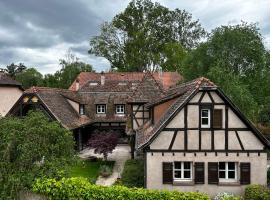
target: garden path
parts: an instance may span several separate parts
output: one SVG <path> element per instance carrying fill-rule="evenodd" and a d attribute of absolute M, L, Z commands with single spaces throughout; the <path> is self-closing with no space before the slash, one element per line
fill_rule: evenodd
<path fill-rule="evenodd" d="M 108 177 L 104 178 L 100 176 L 98 178 L 96 182 L 97 185 L 109 186 L 114 184 L 117 179 L 117 178 L 121 178 L 121 174 L 123 170 L 126 160 L 130 159 L 131 157 L 130 152 L 131 150 L 129 145 L 117 145 L 116 147 L 111 154 L 108 155 L 108 160 L 111 161 L 115 161 L 115 163 L 113 169 L 112 175 Z M 85 149 L 80 152 L 79 157 L 85 159 L 91 156 L 96 156 L 94 157 L 102 158 L 103 156 L 99 154 L 95 154 L 93 149 L 88 149 Z"/>

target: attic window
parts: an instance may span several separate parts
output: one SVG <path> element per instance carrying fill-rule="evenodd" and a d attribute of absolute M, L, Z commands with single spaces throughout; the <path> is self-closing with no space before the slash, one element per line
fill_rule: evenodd
<path fill-rule="evenodd" d="M 201 127 L 204 128 L 210 128 L 210 109 L 202 109 L 201 112 Z"/>
<path fill-rule="evenodd" d="M 35 103 L 38 102 L 38 98 L 35 96 L 33 97 L 32 97 L 31 101 Z"/>
<path fill-rule="evenodd" d="M 26 96 L 23 98 L 23 102 L 26 103 L 28 102 L 29 98 L 30 97 Z"/>
<path fill-rule="evenodd" d="M 106 105 L 104 104 L 100 104 L 96 105 L 96 113 L 99 114 L 105 114 L 106 112 Z"/>
<path fill-rule="evenodd" d="M 85 115 L 85 105 L 81 104 L 79 106 L 79 114 L 81 115 Z"/>
<path fill-rule="evenodd" d="M 116 114 L 124 114 L 125 112 L 125 105 L 123 104 L 118 104 L 120 105 L 116 105 L 115 107 L 116 111 L 115 109 Z"/>
<path fill-rule="evenodd" d="M 95 86 L 99 84 L 97 82 L 93 82 L 88 85 L 93 86 Z"/>

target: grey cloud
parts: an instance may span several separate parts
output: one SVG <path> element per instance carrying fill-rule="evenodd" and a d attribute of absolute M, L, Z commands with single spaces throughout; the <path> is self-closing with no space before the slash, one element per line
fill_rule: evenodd
<path fill-rule="evenodd" d="M 71 49 L 73 53 L 83 61 L 92 64 L 97 71 L 105 70 L 109 68 L 109 63 L 106 59 L 87 54 L 89 47 L 89 38 L 99 33 L 100 24 L 111 19 L 116 14 L 123 10 L 127 5 L 129 0 L 61 0 L 4 0 L 0 2 L 0 65 L 2 67 L 13 62 L 22 62 L 29 66 L 35 66 L 43 73 L 52 73 L 59 69 L 58 60 L 63 58 L 67 50 Z M 270 2 L 266 0 L 258 1 L 232 0 L 224 1 L 214 0 L 210 1 L 206 0 L 158 0 L 161 4 L 173 9 L 176 8 L 185 9 L 194 15 L 194 19 L 199 19 L 203 26 L 209 31 L 214 28 L 223 24 L 233 23 L 238 23 L 242 20 L 249 22 L 259 22 L 262 33 L 268 46 L 270 41 L 270 13 L 267 11 L 270 6 Z"/>

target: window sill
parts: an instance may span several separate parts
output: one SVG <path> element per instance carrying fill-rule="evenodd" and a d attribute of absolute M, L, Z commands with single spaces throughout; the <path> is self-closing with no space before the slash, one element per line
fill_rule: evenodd
<path fill-rule="evenodd" d="M 238 182 L 219 182 L 218 185 L 221 186 L 240 186 L 240 182 L 236 181 Z"/>
<path fill-rule="evenodd" d="M 222 130 L 226 130 L 223 128 L 213 128 L 215 127 L 211 128 L 205 128 L 201 127 L 201 130 L 203 131 L 207 131 L 216 130 L 214 131 Z"/>
<path fill-rule="evenodd" d="M 173 185 L 180 186 L 188 186 L 195 185 L 193 180 L 174 180 L 173 183 Z"/>
<path fill-rule="evenodd" d="M 115 114 L 115 116 L 120 117 L 125 117 L 125 114 L 123 113 L 124 114 L 120 113 L 122 114 L 118 113 L 120 114 Z"/>
<path fill-rule="evenodd" d="M 106 117 L 106 114 L 98 113 L 95 115 L 98 117 Z"/>

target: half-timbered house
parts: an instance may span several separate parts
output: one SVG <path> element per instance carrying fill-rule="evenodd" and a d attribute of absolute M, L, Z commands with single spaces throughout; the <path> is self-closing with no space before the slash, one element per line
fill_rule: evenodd
<path fill-rule="evenodd" d="M 265 138 L 222 91 L 220 88 L 206 78 L 200 78 L 177 86 L 167 91 L 165 95 L 145 105 L 150 114 L 150 119 L 136 131 L 136 144 L 137 150 L 144 152 L 145 166 L 145 187 L 152 189 L 168 189 L 173 190 L 206 192 L 213 196 L 220 192 L 230 192 L 242 194 L 247 184 L 261 184 L 265 185 L 267 181 L 267 155 L 266 150 L 269 146 L 269 142 Z"/>
<path fill-rule="evenodd" d="M 19 116 L 25 116 L 29 110 L 36 109 L 42 110 L 50 119 L 59 121 L 63 127 L 73 131 L 77 146 L 80 150 L 84 147 L 91 135 L 96 129 L 101 130 L 113 130 L 120 135 L 119 143 L 127 143 L 128 138 L 128 134 L 133 134 L 131 127 L 126 124 L 132 113 L 133 105 L 140 107 L 144 104 L 149 103 L 152 98 L 157 97 L 162 94 L 171 86 L 173 86 L 182 79 L 178 73 L 171 72 L 157 73 L 141 73 L 137 72 L 115 73 L 104 73 L 82 72 L 78 76 L 69 89 L 62 89 L 38 87 L 34 87 L 26 90 L 8 114 Z M 142 116 L 135 119 L 139 122 L 138 126 L 149 119 L 148 112 L 146 110 Z"/>

